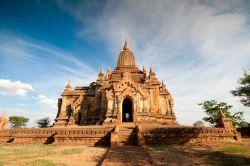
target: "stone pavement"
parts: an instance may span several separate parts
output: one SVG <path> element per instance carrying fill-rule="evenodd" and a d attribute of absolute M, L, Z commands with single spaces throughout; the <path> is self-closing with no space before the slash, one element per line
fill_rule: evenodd
<path fill-rule="evenodd" d="M 149 154 L 143 147 L 131 146 L 122 146 L 124 147 L 120 147 L 110 148 L 110 149 L 102 163 L 103 166 L 141 166 L 141 165 L 145 166 L 149 166 L 153 165 L 152 162 L 152 160 Z"/>

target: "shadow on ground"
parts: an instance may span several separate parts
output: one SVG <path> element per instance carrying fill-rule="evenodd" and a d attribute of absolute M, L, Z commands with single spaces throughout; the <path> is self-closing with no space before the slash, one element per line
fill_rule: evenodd
<path fill-rule="evenodd" d="M 145 166 L 152 165 L 151 159 L 149 154 L 145 148 L 133 146 L 125 146 L 121 147 L 111 148 L 106 156 L 106 157 L 102 163 L 103 166 L 114 165 L 143 165 Z"/>
<path fill-rule="evenodd" d="M 152 157 L 152 161 L 153 165 L 216 165 L 237 166 L 250 165 L 250 157 L 249 152 L 246 154 L 239 153 L 235 154 L 231 154 L 226 152 L 219 151 L 218 148 L 216 151 L 216 145 L 171 145 L 163 146 L 165 145 L 161 145 L 157 146 L 151 146 L 147 147 L 148 151 Z"/>

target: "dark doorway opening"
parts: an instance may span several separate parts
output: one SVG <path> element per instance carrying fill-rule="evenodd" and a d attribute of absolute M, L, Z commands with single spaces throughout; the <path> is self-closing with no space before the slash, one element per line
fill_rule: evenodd
<path fill-rule="evenodd" d="M 133 122 L 133 113 L 132 106 L 132 102 L 130 98 L 126 98 L 123 100 L 122 109 L 122 122 Z"/>
<path fill-rule="evenodd" d="M 75 121 L 76 119 L 76 124 L 78 124 L 79 125 L 81 121 L 81 115 L 82 117 L 81 112 L 77 112 L 76 114 Z"/>

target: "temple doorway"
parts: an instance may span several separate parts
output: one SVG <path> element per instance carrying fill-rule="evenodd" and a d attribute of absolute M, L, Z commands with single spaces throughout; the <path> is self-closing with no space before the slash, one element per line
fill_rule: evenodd
<path fill-rule="evenodd" d="M 123 100 L 122 107 L 122 122 L 133 122 L 133 113 L 132 100 L 130 98 L 126 98 Z"/>

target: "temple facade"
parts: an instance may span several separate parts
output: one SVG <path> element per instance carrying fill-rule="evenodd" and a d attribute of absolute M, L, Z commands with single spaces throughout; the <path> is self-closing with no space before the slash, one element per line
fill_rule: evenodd
<path fill-rule="evenodd" d="M 45 128 L 15 129 L 5 129 L 7 122 L 4 113 L 0 119 L 0 143 L 31 143 L 54 144 L 77 144 L 95 146 L 111 145 L 111 147 L 124 146 L 132 146 L 136 145 L 141 146 L 154 144 L 201 143 L 223 141 L 240 141 L 241 135 L 233 128 L 231 119 L 227 118 L 220 109 L 216 128 L 184 126 L 177 124 L 174 112 L 174 100 L 164 83 L 158 81 L 154 72 L 151 67 L 148 73 L 144 67 L 141 71 L 136 65 L 135 57 L 125 41 L 125 45 L 119 55 L 115 69 L 112 72 L 109 68 L 106 73 L 101 69 L 96 81 L 85 87 L 77 87 L 73 89 L 69 82 L 58 100 L 58 112 L 53 127 Z"/>
<path fill-rule="evenodd" d="M 61 95 L 62 97 L 58 99 L 58 111 L 54 127 L 67 126 L 77 126 L 103 124 L 117 124 L 129 122 L 140 123 L 156 123 L 168 125 L 177 125 L 174 109 L 174 101 L 172 96 L 163 81 L 161 82 L 157 79 L 156 74 L 151 67 L 148 74 L 145 68 L 141 70 L 137 67 L 134 54 L 128 46 L 127 41 L 125 44 L 118 57 L 117 64 L 114 70 L 108 69 L 106 73 L 101 69 L 96 81 L 85 87 L 78 87 L 72 88 L 69 82 Z"/>

